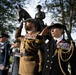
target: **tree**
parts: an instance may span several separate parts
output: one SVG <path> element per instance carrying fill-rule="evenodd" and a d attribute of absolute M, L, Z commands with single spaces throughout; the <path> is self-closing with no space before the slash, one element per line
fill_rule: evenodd
<path fill-rule="evenodd" d="M 15 30 L 16 25 L 13 24 L 17 21 L 15 15 L 14 16 L 15 13 L 15 9 L 14 11 L 16 5 L 17 6 L 19 4 L 23 4 L 21 2 L 25 0 L 0 0 L 0 31 L 8 33 L 10 32 L 13 33 L 14 28 Z"/>
<path fill-rule="evenodd" d="M 75 15 L 76 11 L 76 7 L 75 3 L 76 5 L 76 0 L 51 0 L 50 4 L 49 2 L 48 4 L 48 0 L 45 0 L 45 3 L 47 7 L 49 12 L 53 14 L 53 16 L 52 16 L 55 21 L 59 21 L 60 22 L 64 25 L 66 25 L 67 29 L 66 30 L 67 35 L 69 40 L 72 40 L 71 33 L 72 33 L 72 29 L 76 27 L 75 25 L 76 23 L 76 13 Z"/>

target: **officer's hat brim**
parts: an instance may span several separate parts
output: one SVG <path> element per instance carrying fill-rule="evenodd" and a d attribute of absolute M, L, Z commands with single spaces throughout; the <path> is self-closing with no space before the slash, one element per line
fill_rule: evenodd
<path fill-rule="evenodd" d="M 48 29 L 50 29 L 54 27 L 59 28 L 64 28 L 62 29 L 66 30 L 66 26 L 59 23 L 55 23 L 50 25 L 49 24 Z"/>
<path fill-rule="evenodd" d="M 9 38 L 9 35 L 8 35 L 4 33 L 0 32 L 0 38 L 4 37 Z"/>
<path fill-rule="evenodd" d="M 29 22 L 36 23 L 36 20 L 31 18 L 29 18 L 25 20 L 25 22 Z"/>

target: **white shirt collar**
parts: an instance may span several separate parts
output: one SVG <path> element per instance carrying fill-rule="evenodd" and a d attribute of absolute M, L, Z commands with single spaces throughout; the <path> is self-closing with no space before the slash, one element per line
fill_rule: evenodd
<path fill-rule="evenodd" d="M 56 38 L 54 37 L 55 40 L 57 40 L 57 45 L 63 38 L 63 34 L 60 38 Z"/>

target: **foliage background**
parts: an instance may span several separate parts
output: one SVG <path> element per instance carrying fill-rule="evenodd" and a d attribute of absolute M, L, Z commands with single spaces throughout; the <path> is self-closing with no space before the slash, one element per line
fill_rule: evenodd
<path fill-rule="evenodd" d="M 18 21 L 18 16 L 17 12 L 20 11 L 15 8 L 18 7 L 19 9 L 19 5 L 23 8 L 27 9 L 29 10 L 27 10 L 29 14 L 33 17 L 35 17 L 32 15 L 36 15 L 32 12 L 30 11 L 34 9 L 34 12 L 36 12 L 36 7 L 38 4 L 42 5 L 43 9 L 43 10 L 46 14 L 46 18 L 44 20 L 45 23 L 49 22 L 48 25 L 55 22 L 61 22 L 64 26 L 65 24 L 67 28 L 66 32 L 69 38 L 69 39 L 73 39 L 71 35 L 71 34 L 75 33 L 76 29 L 76 0 L 35 0 L 37 1 L 33 0 L 0 0 L 0 31 L 5 32 L 10 35 L 11 33 L 12 35 L 14 31 L 15 33 L 15 29 L 20 23 Z M 32 9 L 29 9 L 30 7 Z M 48 20 L 47 18 L 48 16 Z"/>

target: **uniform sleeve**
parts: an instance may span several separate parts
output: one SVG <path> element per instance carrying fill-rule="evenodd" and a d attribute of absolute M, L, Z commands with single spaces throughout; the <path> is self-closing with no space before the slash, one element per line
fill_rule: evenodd
<path fill-rule="evenodd" d="M 25 36 L 21 36 L 21 29 L 20 28 L 16 28 L 15 36 L 16 40 L 20 40 L 21 42 L 21 39 Z"/>
<path fill-rule="evenodd" d="M 44 51 L 40 50 L 38 50 L 39 60 L 39 71 L 40 73 L 43 69 L 44 63 Z"/>
<path fill-rule="evenodd" d="M 5 47 L 5 54 L 4 59 L 3 66 L 7 66 L 9 63 L 9 56 L 10 44 L 6 44 Z"/>
<path fill-rule="evenodd" d="M 35 39 L 36 44 L 39 44 L 37 45 L 38 49 L 39 61 L 39 72 L 42 72 L 44 64 L 44 43 L 45 45 L 43 36 L 37 35 L 36 40 Z"/>
<path fill-rule="evenodd" d="M 36 43 L 43 43 L 44 41 L 43 36 L 37 35 L 37 36 L 35 40 Z"/>
<path fill-rule="evenodd" d="M 18 37 L 22 36 L 21 35 L 21 29 L 17 28 L 16 27 L 15 38 L 18 39 Z"/>

